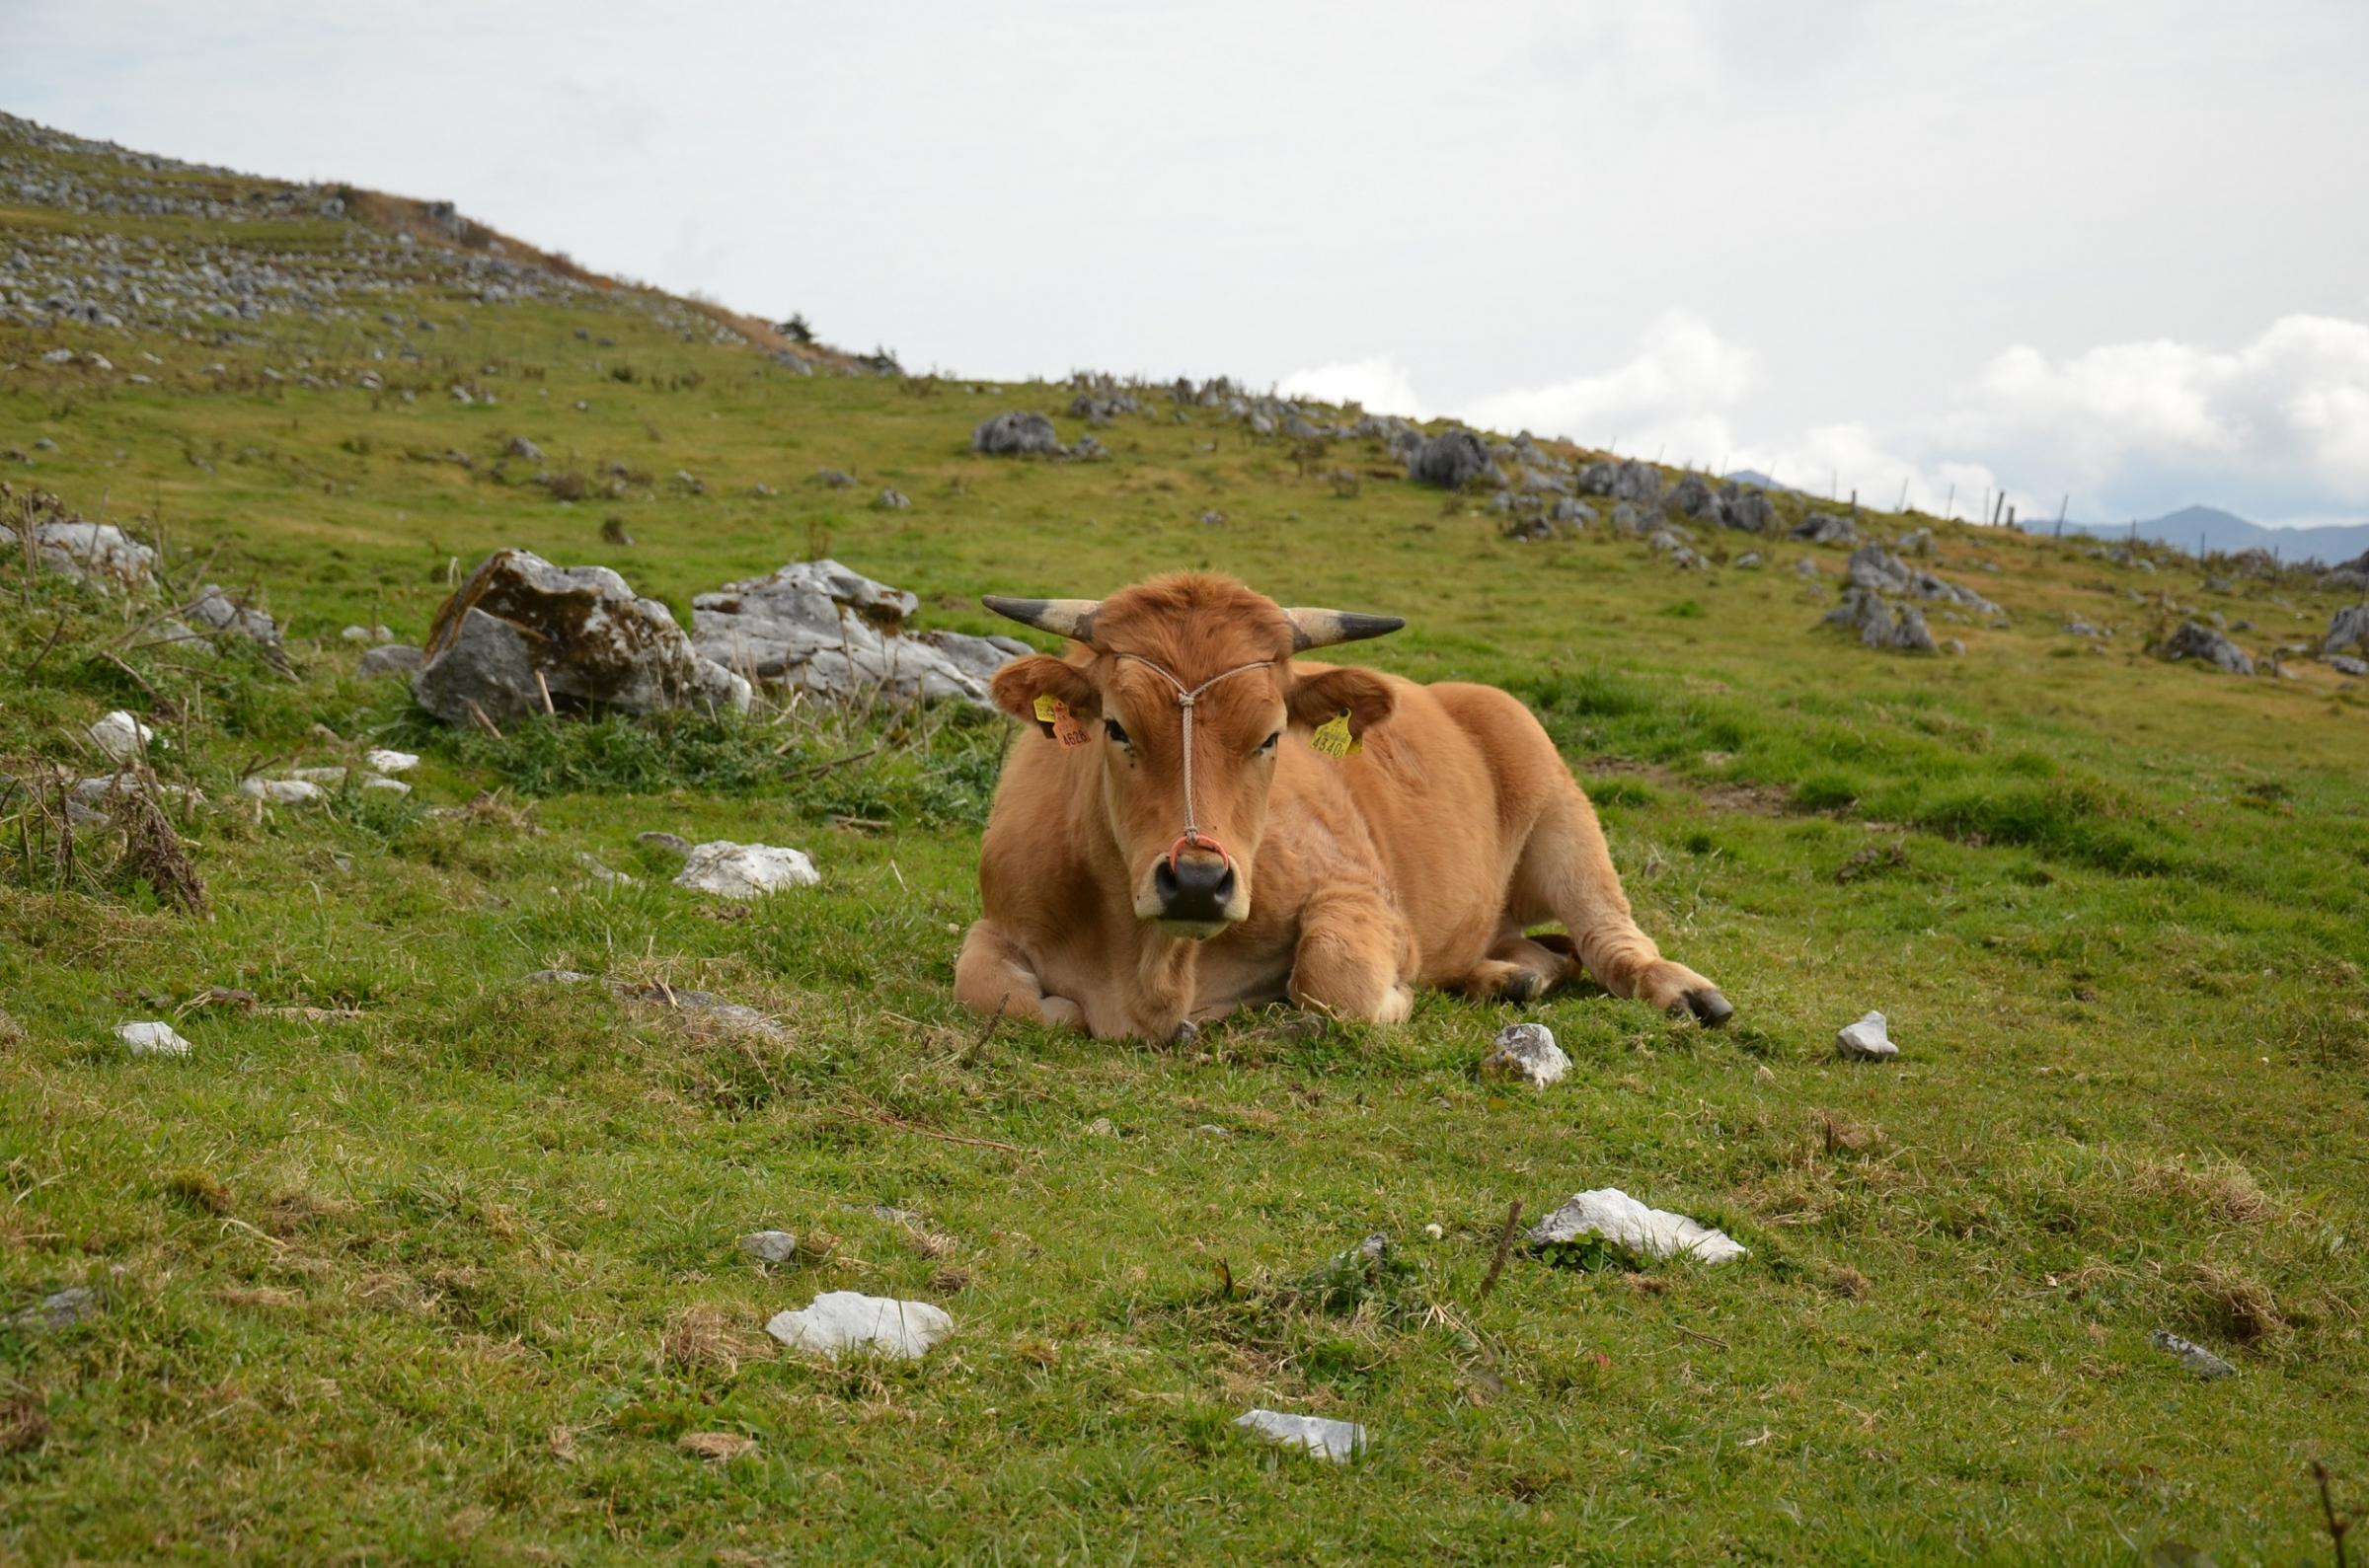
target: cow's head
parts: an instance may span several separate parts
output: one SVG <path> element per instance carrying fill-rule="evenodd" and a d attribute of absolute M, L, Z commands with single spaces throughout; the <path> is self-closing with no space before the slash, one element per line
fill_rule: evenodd
<path fill-rule="evenodd" d="M 1353 667 L 1295 673 L 1294 653 L 1385 634 L 1405 625 L 1400 619 L 1316 609 L 1287 609 L 1226 577 L 1182 573 L 1132 587 L 1102 601 L 987 598 L 988 609 L 1077 642 L 1065 659 L 1036 654 L 1010 662 L 993 679 L 992 694 L 1003 710 L 1088 749 L 1099 765 L 1102 813 L 1128 872 L 1134 914 L 1181 936 L 1212 936 L 1247 917 L 1281 737 L 1294 725 L 1312 729 L 1345 714 L 1352 736 L 1360 736 L 1389 717 L 1392 694 L 1381 677 Z M 1190 712 L 1189 800 L 1184 740 Z"/>

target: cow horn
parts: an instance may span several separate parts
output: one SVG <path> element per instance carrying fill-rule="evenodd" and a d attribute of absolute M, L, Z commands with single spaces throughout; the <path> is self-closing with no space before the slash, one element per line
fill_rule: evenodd
<path fill-rule="evenodd" d="M 1091 645 L 1093 624 L 1100 607 L 1100 600 L 1018 598 L 988 595 L 981 601 L 986 608 L 1016 622 L 1059 635 Z"/>
<path fill-rule="evenodd" d="M 1284 613 L 1292 626 L 1295 652 L 1383 635 L 1401 629 L 1407 624 L 1403 618 L 1305 607 L 1285 609 Z"/>

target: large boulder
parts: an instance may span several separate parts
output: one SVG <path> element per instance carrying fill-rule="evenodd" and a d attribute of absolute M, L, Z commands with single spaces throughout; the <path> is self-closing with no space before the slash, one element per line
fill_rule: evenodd
<path fill-rule="evenodd" d="M 986 685 L 1000 665 L 1032 649 L 1006 636 L 980 637 L 948 632 L 909 635 L 905 624 L 919 603 L 913 595 L 868 578 L 832 560 L 793 562 L 764 577 L 731 583 L 693 599 L 693 647 L 707 658 L 758 680 L 800 686 L 815 693 L 845 699 L 869 699 L 877 696 L 952 698 L 989 707 Z"/>
<path fill-rule="evenodd" d="M 2164 641 L 2160 650 L 2165 658 L 2177 661 L 2190 659 L 2206 663 L 2231 674 L 2251 676 L 2254 673 L 2254 659 L 2218 630 L 2187 620 Z"/>
<path fill-rule="evenodd" d="M 1763 534 L 1774 532 L 1779 521 L 1775 505 L 1764 491 L 1730 482 L 1721 488 L 1719 497 L 1718 513 L 1721 523 L 1728 528 Z"/>
<path fill-rule="evenodd" d="M 1648 503 L 1658 501 L 1663 487 L 1659 471 L 1651 465 L 1638 460 L 1627 460 L 1622 462 L 1600 461 L 1590 465 L 1578 475 L 1576 485 L 1582 493 L 1608 496 L 1616 500 Z"/>
<path fill-rule="evenodd" d="M 1426 438 L 1407 459 L 1409 479 L 1452 490 L 1461 489 L 1476 480 L 1493 473 L 1496 467 L 1480 437 L 1468 429 L 1454 428 Z"/>
<path fill-rule="evenodd" d="M 993 415 L 975 427 L 971 445 L 974 452 L 991 455 L 1063 455 L 1064 449 L 1050 417 L 1032 411 L 1010 411 Z"/>
<path fill-rule="evenodd" d="M 568 710 L 612 709 L 638 714 L 707 705 L 745 709 L 752 694 L 747 682 L 726 667 L 699 654 L 663 603 L 638 596 L 620 574 L 603 566 L 559 567 L 524 550 L 505 549 L 487 559 L 436 613 L 412 689 L 417 702 L 444 722 L 458 725 L 519 718 L 550 707 Z"/>
<path fill-rule="evenodd" d="M 1856 526 L 1851 519 L 1822 511 L 1813 511 L 1792 530 L 1790 538 L 1816 544 L 1850 545 L 1858 542 Z"/>
<path fill-rule="evenodd" d="M 2356 648 L 2369 653 L 2369 603 L 2340 607 L 2333 615 L 2322 645 L 2322 656 L 2331 656 Z"/>
<path fill-rule="evenodd" d="M 1686 474 L 1676 483 L 1662 499 L 1664 510 L 1675 517 L 1702 518 L 1714 512 L 1719 500 L 1706 481 L 1700 475 Z"/>

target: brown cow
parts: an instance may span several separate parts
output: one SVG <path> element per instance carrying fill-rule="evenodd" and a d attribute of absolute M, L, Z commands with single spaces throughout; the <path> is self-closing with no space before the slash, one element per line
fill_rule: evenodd
<path fill-rule="evenodd" d="M 1733 1011 L 1712 981 L 1662 956 L 1633 919 L 1593 810 L 1535 717 L 1507 692 L 1469 683 L 1420 684 L 1367 670 L 1303 662 L 1301 651 L 1398 630 L 1400 620 L 1283 607 L 1224 576 L 1178 573 L 1092 601 L 986 599 L 997 613 L 1075 639 L 1066 659 L 1034 654 L 1005 665 L 991 686 L 998 706 L 1036 726 L 1011 752 L 985 834 L 980 874 L 985 916 L 968 930 L 955 969 L 958 998 L 975 1010 L 1081 1027 L 1098 1037 L 1169 1038 L 1240 1007 L 1284 1000 L 1343 1019 L 1392 1024 L 1409 1016 L 1416 984 L 1524 1002 L 1584 968 L 1611 992 L 1719 1024 Z M 1552 920 L 1570 934 L 1528 936 L 1528 927 Z"/>

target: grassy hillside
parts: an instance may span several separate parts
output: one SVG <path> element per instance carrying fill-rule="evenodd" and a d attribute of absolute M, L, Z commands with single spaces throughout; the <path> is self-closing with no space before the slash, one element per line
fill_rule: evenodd
<path fill-rule="evenodd" d="M 2250 649 L 2316 637 L 2336 599 L 2297 574 L 2216 587 L 2170 555 L 2152 571 L 2038 537 L 1943 527 L 1930 566 L 2003 604 L 2010 627 L 1936 624 L 1964 657 L 1879 655 L 1821 627 L 1845 553 L 1725 534 L 1696 573 L 1606 528 L 1544 545 L 1509 542 L 1478 500 L 1404 485 L 1382 451 L 1337 441 L 1320 459 L 1165 397 L 1103 432 L 1107 461 L 1055 465 L 971 456 L 971 425 L 1008 407 L 1067 414 L 1066 389 L 802 372 L 676 303 L 623 289 L 547 287 L 496 304 L 459 257 L 318 214 L 227 220 L 11 201 L 0 183 L 0 255 L 110 235 L 142 257 L 271 253 L 287 274 L 338 277 L 330 302 L 239 318 L 0 330 L 0 476 L 161 544 L 175 584 L 249 591 L 283 623 L 291 667 L 156 645 L 152 606 L 0 562 L 0 769 L 22 784 L 1 811 L 0 1309 L 88 1284 L 105 1310 L 54 1332 L 0 1318 L 0 1549 L 26 1561 L 785 1561 L 874 1553 L 1020 1561 L 2138 1559 L 2176 1542 L 2239 1563 L 2325 1554 L 2312 1461 L 2354 1503 L 2369 1489 L 2368 1262 L 2369 702 L 2317 663 L 2248 681 L 2146 655 L 2176 602 L 2251 623 Z M 925 624 L 986 633 L 981 591 L 1091 595 L 1180 565 L 1231 570 L 1277 597 L 1408 616 L 1409 630 L 1358 651 L 1408 676 L 1500 681 L 1536 708 L 1596 798 L 1643 924 L 1740 1009 L 1714 1034 L 1583 989 L 1535 1008 L 1577 1063 L 1561 1086 L 1513 1093 L 1475 1074 L 1507 1009 L 1436 996 L 1388 1032 L 1247 1015 L 1175 1049 L 1101 1043 L 962 1015 L 950 979 L 1006 725 L 968 712 L 852 714 L 765 705 L 747 720 L 544 722 L 491 737 L 436 730 L 393 682 L 360 680 L 348 623 L 419 638 L 455 573 L 503 544 L 614 566 L 686 619 L 693 592 L 819 553 L 919 593 Z M 1606 1184 L 1728 1229 L 1752 1253 L 1728 1267 L 1557 1268 L 1517 1253 L 1486 1291 L 1501 1220 Z M 45 781 L 102 771 L 81 732 L 115 707 L 156 726 L 204 910 L 168 905 L 134 823 L 61 833 Z M 835 1288 L 938 1302 L 957 1331 L 922 1363 L 826 1365 L 772 1346 L 764 1319 Z M 735 907 L 674 889 L 648 830 L 801 846 L 822 886 Z M 236 794 L 243 773 L 351 761 L 381 744 L 421 752 L 414 794 L 265 808 Z M 780 1020 L 772 1041 L 526 976 L 553 967 L 728 995 Z M 1372 1451 L 1338 1468 L 1257 1446 L 1227 1423 L 1253 1404 L 1362 1420 Z M 1308 1289 L 1306 1272 L 1379 1229 L 1399 1262 L 1344 1289 Z M 1896 1066 L 1837 1062 L 1833 1030 L 1873 1007 L 1893 1020 Z M 120 160 L 0 141 L 0 150 L 106 190 Z M 111 1030 L 126 1018 L 173 1018 L 193 1053 L 133 1060 Z M 2203 1342 L 2240 1370 L 2207 1384 L 2148 1343 L 2161 1328 Z M 802 1236 L 798 1263 L 758 1266 L 733 1238 L 772 1226 Z M 229 200 L 280 187 L 165 169 Z M 679 1441 L 721 1431 L 752 1445 L 718 1461 Z M 2102 653 L 2060 629 L 2072 617 L 2116 628 Z"/>

